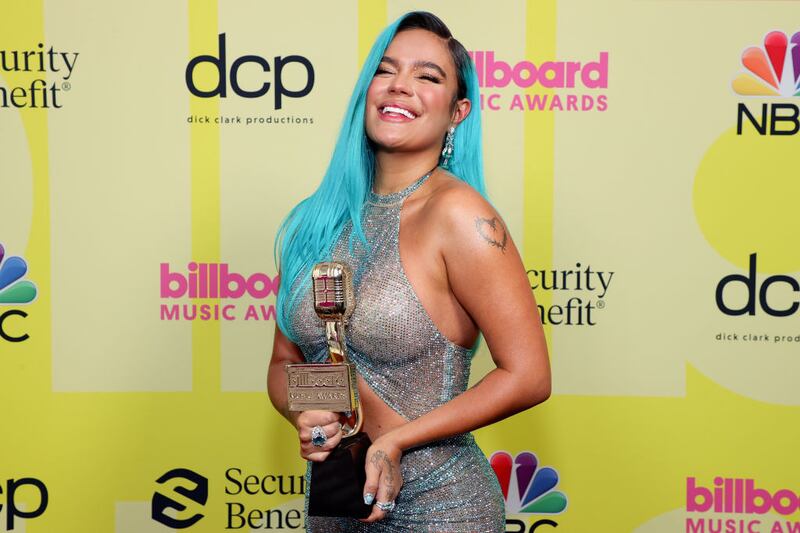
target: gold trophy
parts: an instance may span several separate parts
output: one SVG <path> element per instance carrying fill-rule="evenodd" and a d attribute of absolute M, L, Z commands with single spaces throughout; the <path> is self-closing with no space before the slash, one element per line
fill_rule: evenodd
<path fill-rule="evenodd" d="M 309 516 L 341 516 L 365 518 L 371 513 L 371 506 L 364 503 L 362 493 L 366 481 L 365 464 L 367 452 L 371 442 L 367 434 L 360 431 L 364 419 L 358 398 L 355 368 L 347 359 L 345 337 L 345 326 L 355 307 L 351 270 L 346 264 L 338 262 L 323 262 L 314 266 L 312 277 L 315 312 L 324 322 L 329 355 L 328 362 L 317 364 L 287 364 L 289 411 L 322 410 L 340 412 L 343 438 L 324 461 L 311 463 L 308 512 Z M 320 447 L 328 440 L 321 427 L 317 425 L 312 432 L 312 443 Z"/>
<path fill-rule="evenodd" d="M 348 265 L 338 262 L 324 262 L 316 264 L 312 272 L 314 303 L 316 313 L 324 321 L 329 355 L 327 363 L 287 365 L 288 381 L 288 407 L 290 411 L 323 410 L 343 413 L 342 421 L 344 438 L 353 435 L 360 430 L 362 422 L 361 408 L 359 404 L 355 369 L 352 363 L 346 361 L 345 326 L 355 307 L 351 271 Z"/>

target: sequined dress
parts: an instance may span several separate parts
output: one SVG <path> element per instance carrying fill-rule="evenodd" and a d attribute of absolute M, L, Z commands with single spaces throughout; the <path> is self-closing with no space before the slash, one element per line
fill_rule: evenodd
<path fill-rule="evenodd" d="M 473 352 L 448 340 L 436 327 L 416 296 L 401 266 L 398 243 L 401 210 L 404 200 L 423 184 L 430 174 L 426 174 L 401 191 L 388 195 L 370 193 L 362 214 L 363 229 L 372 249 L 367 249 L 354 237 L 352 254 L 348 245 L 351 227 L 347 224 L 332 254 L 334 260 L 348 262 L 353 269 L 356 307 L 347 327 L 348 355 L 365 381 L 386 404 L 406 419 L 412 420 L 447 402 L 466 389 Z M 504 531 L 505 515 L 503 498 L 498 482 L 485 457 L 471 434 L 467 433 L 404 451 L 401 467 L 404 483 L 396 500 L 397 507 L 380 521 L 369 525 L 347 518 L 307 517 L 307 530 L 314 533 L 424 531 L 493 533 Z M 292 319 L 299 346 L 308 362 L 323 362 L 327 354 L 323 324 L 314 312 L 310 289 L 300 302 Z"/>

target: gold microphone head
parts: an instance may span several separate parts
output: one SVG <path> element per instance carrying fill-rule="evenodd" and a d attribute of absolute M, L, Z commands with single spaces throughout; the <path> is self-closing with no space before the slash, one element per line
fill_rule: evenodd
<path fill-rule="evenodd" d="M 340 262 L 323 262 L 315 265 L 312 271 L 314 306 L 317 315 L 324 320 L 335 320 L 346 319 L 353 313 L 355 302 L 352 279 L 352 271 L 347 264 Z"/>

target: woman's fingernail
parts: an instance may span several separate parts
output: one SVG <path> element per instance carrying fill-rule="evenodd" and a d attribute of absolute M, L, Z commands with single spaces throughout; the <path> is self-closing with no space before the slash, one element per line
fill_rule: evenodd
<path fill-rule="evenodd" d="M 374 494 L 370 493 L 366 493 L 365 495 L 364 493 L 364 502 L 366 505 L 370 505 L 373 503 L 374 499 Z"/>

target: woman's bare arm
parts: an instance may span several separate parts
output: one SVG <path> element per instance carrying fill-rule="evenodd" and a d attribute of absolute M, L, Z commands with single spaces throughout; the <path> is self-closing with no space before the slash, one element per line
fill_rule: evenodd
<path fill-rule="evenodd" d="M 550 369 L 546 343 L 537 308 L 521 258 L 504 224 L 495 210 L 474 190 L 462 185 L 445 190 L 431 207 L 441 213 L 440 222 L 443 237 L 441 246 L 451 290 L 482 332 L 496 367 L 477 384 L 446 404 L 390 432 L 385 436 L 403 449 L 480 428 L 533 406 L 547 399 L 551 390 Z"/>

